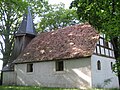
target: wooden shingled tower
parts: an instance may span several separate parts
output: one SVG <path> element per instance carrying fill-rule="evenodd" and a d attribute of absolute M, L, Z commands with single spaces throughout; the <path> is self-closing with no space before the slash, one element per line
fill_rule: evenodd
<path fill-rule="evenodd" d="M 15 45 L 13 57 L 15 60 L 25 48 L 28 44 L 36 35 L 36 34 L 33 22 L 32 16 L 30 11 L 30 7 L 28 7 L 28 13 L 26 14 L 24 14 L 23 19 L 19 27 L 17 32 L 15 34 Z"/>

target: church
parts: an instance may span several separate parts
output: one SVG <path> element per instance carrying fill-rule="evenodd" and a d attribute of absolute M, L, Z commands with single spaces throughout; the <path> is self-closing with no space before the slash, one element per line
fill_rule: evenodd
<path fill-rule="evenodd" d="M 118 88 L 119 86 L 118 82 L 118 78 L 112 70 L 112 66 L 116 61 L 114 55 L 114 51 L 113 47 L 111 43 L 105 41 L 105 36 L 104 34 L 100 34 L 89 24 L 83 24 L 70 26 L 66 27 L 50 32 L 44 32 L 37 34 L 36 33 L 34 27 L 30 9 L 28 9 L 28 14 L 24 15 L 24 17 L 18 30 L 15 34 L 15 42 L 14 55 L 15 59 L 12 63 L 13 69 L 4 69 L 3 72 L 3 85 L 13 85 L 34 86 L 50 87 L 71 88 L 80 88 L 82 89 L 98 87 L 109 88 Z"/>

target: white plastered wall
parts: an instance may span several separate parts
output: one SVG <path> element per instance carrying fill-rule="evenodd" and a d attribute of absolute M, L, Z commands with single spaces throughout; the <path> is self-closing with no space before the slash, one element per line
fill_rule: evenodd
<path fill-rule="evenodd" d="M 101 56 L 96 55 L 92 55 L 91 59 L 91 63 L 92 77 L 92 86 L 95 87 L 101 87 L 110 88 L 114 88 L 119 87 L 118 80 L 118 78 L 112 70 L 111 67 L 111 62 L 115 63 L 115 59 L 111 58 L 109 58 Z M 97 70 L 97 63 L 98 59 L 101 63 L 101 70 Z M 105 82 L 106 80 L 106 84 Z"/>
<path fill-rule="evenodd" d="M 49 87 L 57 87 L 74 88 L 87 88 L 91 87 L 91 69 L 90 71 L 91 67 L 91 62 L 90 58 L 83 58 L 79 59 L 69 60 L 64 60 L 64 71 L 57 71 L 56 73 L 55 68 L 55 61 L 42 62 L 34 63 L 33 64 L 33 72 L 31 73 L 27 73 L 26 70 L 27 64 L 16 64 L 15 67 L 15 71 L 17 74 L 17 85 L 30 85 Z"/>

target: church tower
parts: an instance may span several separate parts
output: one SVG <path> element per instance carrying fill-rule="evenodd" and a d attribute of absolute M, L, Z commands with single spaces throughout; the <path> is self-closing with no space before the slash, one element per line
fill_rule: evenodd
<path fill-rule="evenodd" d="M 29 43 L 36 35 L 35 29 L 33 23 L 32 16 L 30 11 L 30 7 L 28 7 L 28 13 L 23 16 L 23 19 L 19 27 L 17 32 L 15 34 L 15 43 L 13 58 L 16 59 L 25 48 Z"/>

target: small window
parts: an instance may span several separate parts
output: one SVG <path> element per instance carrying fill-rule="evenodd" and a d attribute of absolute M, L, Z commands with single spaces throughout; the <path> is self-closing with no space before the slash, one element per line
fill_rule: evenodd
<path fill-rule="evenodd" d="M 99 61 L 97 61 L 97 70 L 101 70 L 101 62 Z"/>
<path fill-rule="evenodd" d="M 107 41 L 104 41 L 104 46 L 108 48 L 109 46 Z"/>
<path fill-rule="evenodd" d="M 64 69 L 64 65 L 63 61 L 56 61 L 56 71 L 63 71 Z"/>
<path fill-rule="evenodd" d="M 111 62 L 111 71 L 113 67 L 113 62 Z"/>
<path fill-rule="evenodd" d="M 99 40 L 100 44 L 101 45 L 103 46 L 104 45 L 103 42 L 103 38 L 100 38 L 100 42 Z"/>
<path fill-rule="evenodd" d="M 27 72 L 33 72 L 33 64 L 27 64 Z"/>

